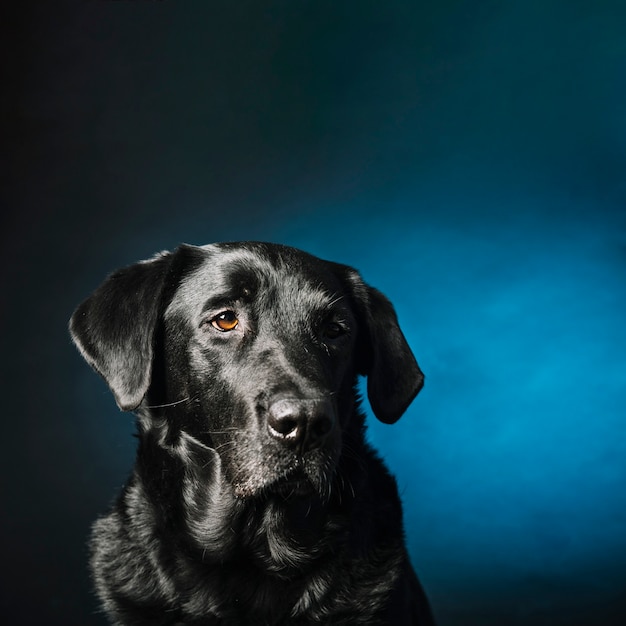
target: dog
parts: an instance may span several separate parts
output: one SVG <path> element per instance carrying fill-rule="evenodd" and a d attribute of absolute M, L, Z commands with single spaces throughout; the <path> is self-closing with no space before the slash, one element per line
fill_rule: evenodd
<path fill-rule="evenodd" d="M 364 283 L 356 270 L 283 245 L 255 242 L 182 246 L 115 272 L 76 309 L 70 321 L 70 335 L 87 362 L 106 380 L 120 409 L 137 415 L 138 445 L 134 472 L 111 511 L 95 523 L 91 540 L 91 571 L 102 607 L 115 624 L 142 626 L 191 625 L 265 626 L 348 625 L 428 626 L 434 623 L 427 598 L 410 563 L 404 540 L 401 504 L 395 480 L 365 439 L 365 423 L 357 391 L 358 375 L 367 376 L 367 395 L 375 417 L 389 425 L 399 419 L 422 387 L 424 377 L 400 329 L 392 304 L 382 293 Z"/>

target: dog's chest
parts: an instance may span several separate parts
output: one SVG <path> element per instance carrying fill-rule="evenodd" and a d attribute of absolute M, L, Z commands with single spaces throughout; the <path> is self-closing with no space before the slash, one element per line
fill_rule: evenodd
<path fill-rule="evenodd" d="M 225 585 L 218 593 L 214 584 L 210 597 L 205 595 L 207 588 L 198 589 L 198 594 L 192 594 L 193 599 L 183 608 L 183 614 L 200 622 L 213 614 L 212 623 L 233 626 L 257 626 L 264 624 L 275 626 L 304 626 L 324 624 L 345 625 L 357 623 L 366 626 L 380 623 L 380 613 L 386 597 L 386 586 L 378 585 L 372 580 L 350 581 L 337 579 L 327 573 L 307 576 L 306 583 L 274 578 L 245 577 L 245 572 L 239 570 L 236 586 Z M 376 587 L 385 588 L 385 593 L 377 593 Z"/>

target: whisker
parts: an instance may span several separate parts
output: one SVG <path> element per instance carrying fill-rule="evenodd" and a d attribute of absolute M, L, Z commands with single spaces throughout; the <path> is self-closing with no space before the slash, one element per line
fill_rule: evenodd
<path fill-rule="evenodd" d="M 202 434 L 214 435 L 218 434 L 225 435 L 235 432 L 239 432 L 239 429 L 235 428 L 225 428 L 227 429 L 219 430 L 207 430 L 202 432 Z"/>
<path fill-rule="evenodd" d="M 355 490 L 353 486 L 352 482 L 349 477 L 347 480 L 349 486 L 352 493 L 353 499 L 357 498 L 356 497 Z"/>
<path fill-rule="evenodd" d="M 188 402 L 190 399 L 189 395 L 188 397 L 182 399 L 174 402 L 157 405 L 148 405 L 144 408 L 152 409 L 163 408 L 165 408 L 177 405 L 186 402 Z"/>
<path fill-rule="evenodd" d="M 364 471 L 366 471 L 366 466 L 361 455 L 347 443 L 344 442 L 343 449 L 343 453 L 345 457 L 357 462 L 358 466 Z"/>
<path fill-rule="evenodd" d="M 338 294 L 326 305 L 328 309 L 332 307 L 336 304 L 342 300 L 346 298 L 344 294 Z"/>

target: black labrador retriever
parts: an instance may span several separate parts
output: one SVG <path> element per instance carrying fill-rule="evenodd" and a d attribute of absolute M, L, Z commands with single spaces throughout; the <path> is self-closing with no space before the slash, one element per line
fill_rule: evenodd
<path fill-rule="evenodd" d="M 427 600 L 410 564 L 404 542 L 401 505 L 394 479 L 364 439 L 364 420 L 356 390 L 357 375 L 368 376 L 367 395 L 378 420 L 395 423 L 423 385 L 423 376 L 399 327 L 392 305 L 381 293 L 365 284 L 355 270 L 282 245 L 248 242 L 181 247 L 115 272 L 76 310 L 70 322 L 71 335 L 85 359 L 106 380 L 121 410 L 137 413 L 139 438 L 135 470 L 112 511 L 94 524 L 91 564 L 99 597 L 114 623 L 128 625 L 421 625 L 433 624 Z"/>

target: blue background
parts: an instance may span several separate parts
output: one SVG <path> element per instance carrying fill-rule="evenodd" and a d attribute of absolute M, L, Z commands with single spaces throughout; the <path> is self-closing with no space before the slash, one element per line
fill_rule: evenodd
<path fill-rule="evenodd" d="M 1 262 L 2 508 L 2 552 L 6 578 L 0 592 L 2 614 L 7 624 L 105 624 L 90 593 L 85 546 L 90 524 L 115 496 L 133 464 L 132 416 L 119 413 L 106 388 L 70 345 L 65 326 L 74 306 L 112 270 L 178 244 L 247 239 L 283 242 L 356 267 L 395 303 L 403 329 L 427 377 L 426 387 L 397 426 L 382 426 L 370 415 L 370 436 L 398 477 L 404 500 L 408 545 L 441 626 L 504 625 L 616 625 L 626 623 L 626 18 L 624 3 L 545 0 L 411 2 L 407 1 L 155 2 L 128 0 L 13 7 L 4 21 L 3 145 L 10 150 L 4 169 Z"/>

